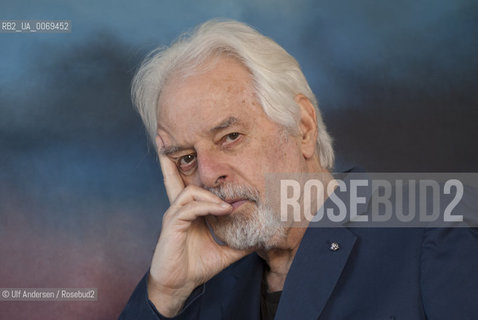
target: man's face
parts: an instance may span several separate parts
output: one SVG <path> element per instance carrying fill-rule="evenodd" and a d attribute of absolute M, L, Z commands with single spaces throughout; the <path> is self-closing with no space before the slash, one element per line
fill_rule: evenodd
<path fill-rule="evenodd" d="M 186 78 L 174 77 L 168 81 L 160 96 L 158 118 L 158 133 L 163 141 L 166 153 L 176 164 L 185 185 L 195 185 L 209 190 L 231 203 L 234 208 L 230 216 L 218 218 L 209 215 L 207 220 L 218 237 L 233 247 L 266 245 L 260 238 L 262 233 L 269 238 L 279 237 L 284 235 L 272 235 L 281 229 L 278 223 L 279 214 L 270 210 L 264 198 L 265 197 L 265 173 L 300 172 L 305 166 L 298 138 L 287 133 L 284 128 L 271 121 L 264 112 L 254 93 L 251 76 L 246 68 L 231 58 L 219 58 L 217 62 L 205 71 Z"/>

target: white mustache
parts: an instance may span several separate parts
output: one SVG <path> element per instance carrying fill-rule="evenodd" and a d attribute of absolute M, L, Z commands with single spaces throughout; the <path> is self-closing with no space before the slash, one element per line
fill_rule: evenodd
<path fill-rule="evenodd" d="M 260 201 L 259 193 L 256 189 L 250 186 L 242 185 L 224 184 L 217 187 L 207 187 L 206 189 L 220 198 L 224 201 L 228 200 L 239 199 L 243 199 L 256 202 Z"/>

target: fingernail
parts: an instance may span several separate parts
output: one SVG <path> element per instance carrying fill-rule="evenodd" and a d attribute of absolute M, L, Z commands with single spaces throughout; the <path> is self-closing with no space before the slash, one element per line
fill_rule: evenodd
<path fill-rule="evenodd" d="M 228 203 L 224 202 L 220 204 L 222 206 L 220 207 L 228 208 L 232 206 Z"/>

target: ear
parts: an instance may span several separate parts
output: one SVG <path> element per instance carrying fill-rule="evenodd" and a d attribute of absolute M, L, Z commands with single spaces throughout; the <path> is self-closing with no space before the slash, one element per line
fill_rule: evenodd
<path fill-rule="evenodd" d="M 305 158 L 308 159 L 314 156 L 316 149 L 317 133 L 318 135 L 317 124 L 316 111 L 312 103 L 304 94 L 299 94 L 295 96 L 295 101 L 299 107 L 300 111 L 299 128 L 300 140 L 302 153 Z"/>

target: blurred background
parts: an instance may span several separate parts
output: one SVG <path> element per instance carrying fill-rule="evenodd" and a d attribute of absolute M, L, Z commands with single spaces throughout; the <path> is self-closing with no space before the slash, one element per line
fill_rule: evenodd
<path fill-rule="evenodd" d="M 0 34 L 0 287 L 67 288 L 98 288 L 98 302 L 0 302 L 0 319 L 116 319 L 138 281 L 147 270 L 160 228 L 161 216 L 168 206 L 160 170 L 153 151 L 148 148 L 144 129 L 130 102 L 129 87 L 134 72 L 144 55 L 159 45 L 169 44 L 177 35 L 208 19 L 216 17 L 236 19 L 247 23 L 278 42 L 298 60 L 316 94 L 337 153 L 336 172 L 357 164 L 370 171 L 478 172 L 478 58 L 478 6 L 476 1 L 371 1 L 265 0 L 125 1 L 5 1 L 0 2 L 0 19 L 66 19 L 72 21 L 72 33 Z"/>

